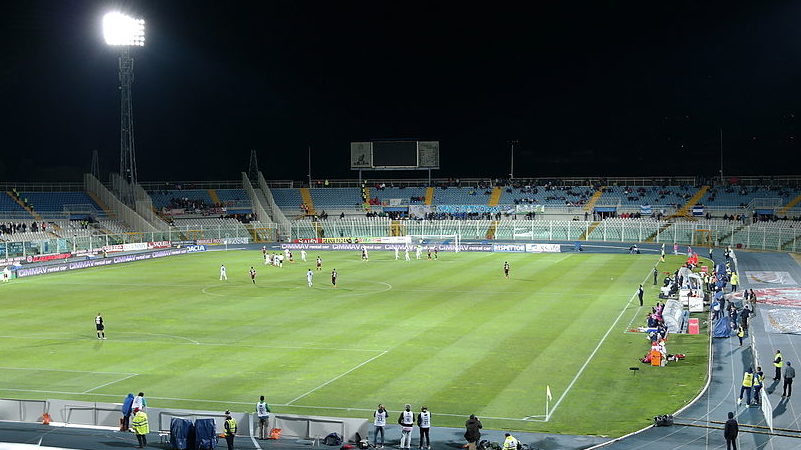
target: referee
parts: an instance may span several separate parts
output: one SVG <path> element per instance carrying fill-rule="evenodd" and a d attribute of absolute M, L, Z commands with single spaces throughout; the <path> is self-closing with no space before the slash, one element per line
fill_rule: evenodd
<path fill-rule="evenodd" d="M 96 324 L 96 328 L 97 338 L 105 340 L 106 338 L 104 332 L 104 324 L 103 319 L 101 313 L 98 313 L 95 319 Z"/>

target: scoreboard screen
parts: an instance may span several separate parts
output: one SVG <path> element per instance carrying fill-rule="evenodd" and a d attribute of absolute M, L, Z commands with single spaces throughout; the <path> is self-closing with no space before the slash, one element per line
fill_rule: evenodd
<path fill-rule="evenodd" d="M 367 142 L 351 142 L 351 169 L 356 170 L 426 170 L 439 168 L 439 141 L 393 140 L 379 140 Z"/>
<path fill-rule="evenodd" d="M 418 163 L 417 156 L 417 141 L 378 141 L 373 143 L 373 167 L 417 167 Z"/>

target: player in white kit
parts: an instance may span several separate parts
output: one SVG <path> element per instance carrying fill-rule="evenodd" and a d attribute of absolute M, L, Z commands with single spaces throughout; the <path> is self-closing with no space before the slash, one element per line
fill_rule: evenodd
<path fill-rule="evenodd" d="M 220 268 L 220 280 L 227 280 L 227 276 L 226 269 L 224 265 L 221 265 Z"/>
<path fill-rule="evenodd" d="M 307 262 L 306 261 L 307 254 L 305 250 L 301 250 L 301 258 L 303 262 Z"/>
<path fill-rule="evenodd" d="M 399 260 L 399 249 L 397 248 L 394 249 L 395 255 L 395 260 Z"/>
<path fill-rule="evenodd" d="M 405 259 L 406 261 L 410 261 L 410 259 L 409 250 L 407 246 L 405 249 Z"/>
<path fill-rule="evenodd" d="M 416 259 L 418 260 L 421 258 L 422 248 L 419 244 L 416 248 Z"/>
<path fill-rule="evenodd" d="M 314 272 L 310 269 L 309 268 L 306 275 L 308 286 L 311 287 L 313 286 L 313 280 Z"/>

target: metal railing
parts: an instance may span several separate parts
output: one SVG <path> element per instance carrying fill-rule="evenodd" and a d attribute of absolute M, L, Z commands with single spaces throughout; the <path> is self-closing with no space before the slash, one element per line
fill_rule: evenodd
<path fill-rule="evenodd" d="M 138 232 L 114 234 L 95 234 L 54 237 L 46 239 L 22 240 L 15 240 L 15 235 L 0 235 L 0 259 L 26 258 L 32 256 L 85 251 L 96 251 L 107 245 L 168 241 L 190 241 L 235 238 L 247 238 L 252 239 L 254 237 L 245 225 L 234 226 L 195 226 L 173 227 L 165 231 Z M 261 225 L 259 237 L 269 239 L 275 236 L 274 230 L 268 226 Z"/>
<path fill-rule="evenodd" d="M 567 241 L 646 242 L 673 244 L 731 246 L 766 250 L 801 251 L 801 222 L 779 223 L 759 223 L 747 225 L 737 222 L 726 223 L 716 222 L 668 222 L 664 221 L 615 219 L 602 221 L 596 225 L 592 221 L 526 220 L 503 219 L 498 221 L 490 220 L 402 220 L 393 225 L 393 221 L 387 218 L 347 218 L 342 220 L 334 219 L 320 221 L 300 220 L 292 223 L 292 238 L 341 237 L 375 237 L 388 236 L 395 232 L 407 235 L 449 235 L 458 234 L 463 239 L 486 239 L 491 235 L 493 239 L 520 241 Z"/>

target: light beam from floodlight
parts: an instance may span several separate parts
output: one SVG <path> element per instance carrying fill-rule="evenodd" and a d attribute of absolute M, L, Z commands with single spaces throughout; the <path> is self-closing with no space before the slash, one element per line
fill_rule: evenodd
<path fill-rule="evenodd" d="M 145 20 L 134 18 L 118 12 L 109 12 L 103 18 L 103 31 L 106 44 L 112 46 L 144 46 L 145 38 Z"/>

